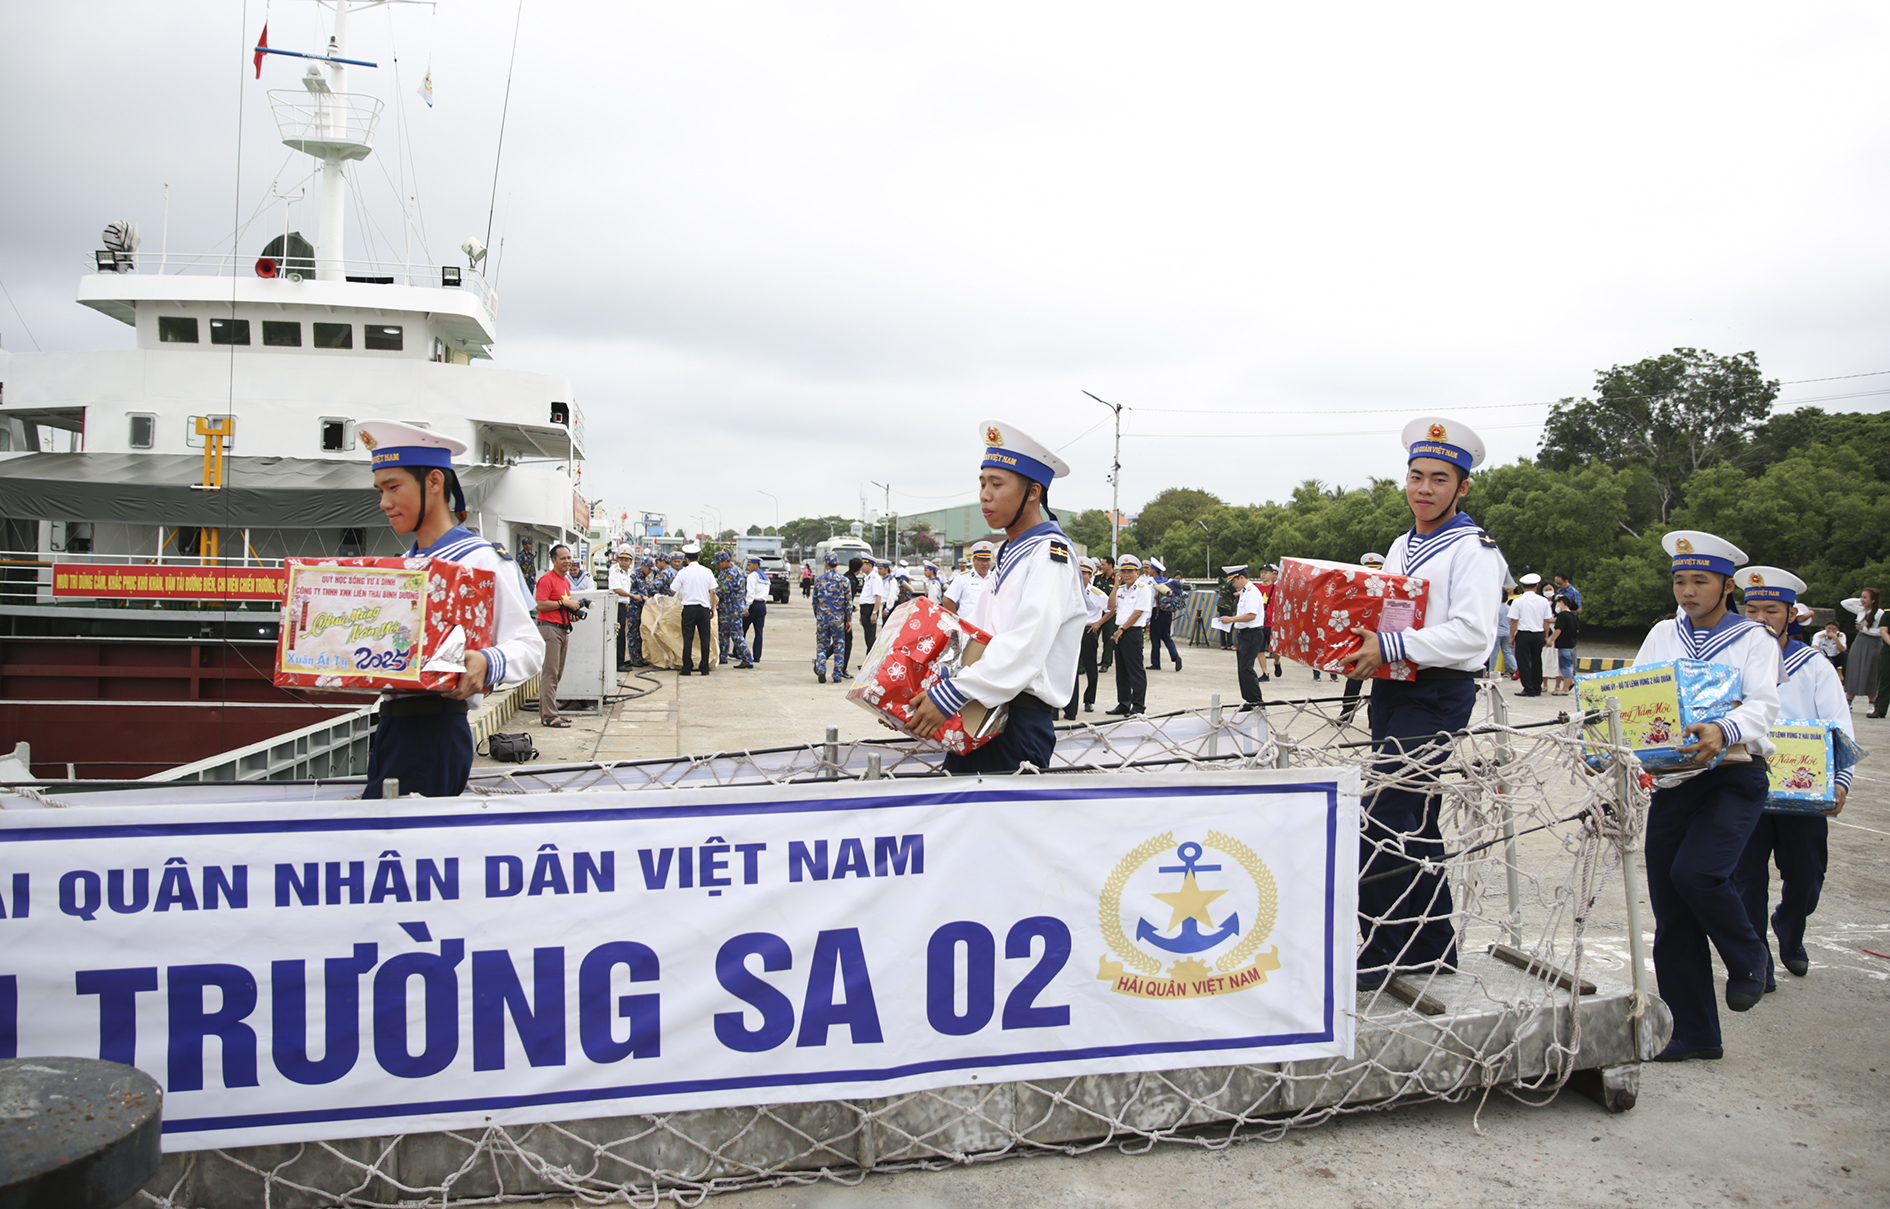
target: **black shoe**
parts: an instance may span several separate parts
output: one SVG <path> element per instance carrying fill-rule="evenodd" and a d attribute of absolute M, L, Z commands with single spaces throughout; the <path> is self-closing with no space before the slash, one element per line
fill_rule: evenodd
<path fill-rule="evenodd" d="M 1074 711 L 1065 711 L 1062 715 L 1063 720 L 1068 721 L 1074 721 L 1076 716 Z"/>
<path fill-rule="evenodd" d="M 1161 670 L 1160 665 L 1156 664 L 1149 665 L 1147 670 L 1152 670 L 1157 671 Z"/>
<path fill-rule="evenodd" d="M 827 683 L 827 676 L 824 668 L 817 668 L 816 673 L 819 683 L 823 684 Z"/>
<path fill-rule="evenodd" d="M 720 658 L 718 661 L 719 665 L 727 665 L 730 661 L 726 658 Z"/>
<path fill-rule="evenodd" d="M 1671 1042 L 1652 1060 L 1658 1062 L 1678 1062 L 1694 1059 L 1717 1060 L 1723 1058 L 1723 1049 L 1717 1046 L 1711 1047 L 1690 1047 L 1676 1040 Z"/>
<path fill-rule="evenodd" d="M 1263 683 L 1271 681 L 1271 676 L 1264 673 L 1258 676 L 1258 680 Z"/>
<path fill-rule="evenodd" d="M 1808 960 L 1805 956 L 1783 959 L 1782 963 L 1789 972 L 1795 976 L 1802 978 L 1808 975 Z"/>
<path fill-rule="evenodd" d="M 1174 660 L 1174 670 L 1178 672 L 1182 669 L 1182 660 L 1177 656 Z"/>
<path fill-rule="evenodd" d="M 1127 716 L 1131 711 L 1127 705 L 1120 705 L 1105 712 L 1109 715 L 1114 716 Z"/>
<path fill-rule="evenodd" d="M 1391 972 L 1381 968 L 1367 971 L 1359 971 L 1356 976 L 1357 991 L 1366 992 L 1376 990 L 1390 980 Z"/>
<path fill-rule="evenodd" d="M 743 670 L 752 669 L 755 665 L 751 662 L 743 662 L 733 665 L 739 670 Z"/>
<path fill-rule="evenodd" d="M 1083 706 L 1083 712 L 1094 712 L 1094 704 L 1086 702 Z"/>
<path fill-rule="evenodd" d="M 1764 988 L 1764 994 L 1771 994 L 1776 992 L 1778 988 L 1776 983 L 1768 983 Z"/>
<path fill-rule="evenodd" d="M 1762 997 L 1762 992 L 1757 994 L 1743 991 L 1733 990 L 1729 984 L 1724 995 L 1726 1006 L 1734 1012 L 1743 1012 L 1749 1010 L 1760 1002 Z"/>

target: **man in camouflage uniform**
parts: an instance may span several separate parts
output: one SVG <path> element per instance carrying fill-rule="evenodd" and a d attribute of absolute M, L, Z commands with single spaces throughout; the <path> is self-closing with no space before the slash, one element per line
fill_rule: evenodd
<path fill-rule="evenodd" d="M 816 646 L 814 666 L 817 678 L 822 684 L 827 682 L 826 663 L 832 658 L 835 682 L 847 681 L 846 644 L 852 622 L 852 591 L 847 579 L 837 568 L 838 558 L 829 553 L 825 559 L 826 571 L 815 580 L 812 594 L 816 621 Z"/>
<path fill-rule="evenodd" d="M 726 549 L 717 553 L 714 560 L 717 579 L 719 663 L 727 664 L 733 652 L 738 670 L 752 668 L 753 663 L 740 626 L 746 612 L 746 593 L 745 572 L 733 565 L 732 556 Z"/>
<path fill-rule="evenodd" d="M 646 556 L 641 559 L 637 572 L 632 576 L 629 622 L 631 630 L 632 667 L 649 666 L 642 653 L 641 616 L 645 602 L 655 595 L 662 594 L 663 578 L 652 557 Z"/>

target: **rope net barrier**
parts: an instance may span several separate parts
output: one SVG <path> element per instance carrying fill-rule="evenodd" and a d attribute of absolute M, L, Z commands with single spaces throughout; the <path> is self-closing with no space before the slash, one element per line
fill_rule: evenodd
<path fill-rule="evenodd" d="M 1055 773 L 1362 767 L 1364 804 L 1397 792 L 1436 797 L 1436 830 L 1398 833 L 1365 821 L 1361 844 L 1360 940 L 1366 955 L 1390 946 L 1402 973 L 1357 994 L 1355 1058 L 956 1086 L 872 1100 L 753 1106 L 169 1155 L 137 1203 L 164 1209 L 219 1209 L 223 1205 L 484 1205 L 564 1197 L 583 1204 L 695 1205 L 714 1193 L 777 1184 L 858 1183 L 866 1176 L 1039 1154 L 1079 1155 L 1110 1146 L 1131 1154 L 1170 1144 L 1216 1149 L 1244 1140 L 1275 1140 L 1342 1115 L 1429 1101 L 1480 1101 L 1496 1091 L 1528 1106 L 1546 1106 L 1577 1068 L 1598 1065 L 1584 1042 L 1630 1064 L 1643 1056 L 1650 1002 L 1628 988 L 1619 918 L 1624 856 L 1638 850 L 1649 797 L 1624 748 L 1583 739 L 1580 718 L 1511 726 L 1492 687 L 1465 732 L 1373 746 L 1358 701 L 1335 697 L 1276 702 L 1245 714 L 1217 706 L 1060 729 Z M 500 795 L 941 775 L 937 749 L 911 740 L 838 741 L 696 758 L 480 771 L 468 793 Z M 1456 938 L 1455 961 L 1415 961 L 1409 941 L 1429 921 Z M 358 785 L 282 786 L 283 794 L 343 798 Z M 1583 750 L 1628 761 L 1590 772 Z M 1368 885 L 1383 885 L 1381 913 L 1365 915 Z M 1606 933 L 1588 941 L 1599 910 Z"/>

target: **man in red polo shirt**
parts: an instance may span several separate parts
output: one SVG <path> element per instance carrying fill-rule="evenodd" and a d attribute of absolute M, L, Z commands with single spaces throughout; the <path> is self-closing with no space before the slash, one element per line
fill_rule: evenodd
<path fill-rule="evenodd" d="M 566 657 L 570 631 L 575 620 L 577 604 L 572 597 L 572 587 L 569 576 L 575 565 L 575 560 L 568 546 L 559 543 L 551 551 L 553 566 L 536 582 L 534 604 L 538 629 L 545 642 L 545 659 L 540 675 L 539 711 L 542 727 L 569 728 L 572 721 L 559 715 L 557 708 L 557 689 Z"/>

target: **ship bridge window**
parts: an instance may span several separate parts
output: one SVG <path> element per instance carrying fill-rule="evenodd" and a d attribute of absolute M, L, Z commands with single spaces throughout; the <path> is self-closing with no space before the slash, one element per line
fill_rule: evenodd
<path fill-rule="evenodd" d="M 133 413 L 128 418 L 128 446 L 134 449 L 151 449 L 154 444 L 155 423 L 156 417 L 148 413 Z"/>
<path fill-rule="evenodd" d="M 264 345 L 278 347 L 302 347 L 301 323 L 293 321 L 275 321 L 265 320 L 262 324 Z"/>
<path fill-rule="evenodd" d="M 369 350 L 394 351 L 403 351 L 403 327 L 396 325 L 364 325 L 364 347 Z"/>
<path fill-rule="evenodd" d="M 160 342 L 199 343 L 198 322 L 195 317 L 159 316 L 158 322 Z"/>
<path fill-rule="evenodd" d="M 237 345 L 246 346 L 250 344 L 250 322 L 246 319 L 233 319 L 211 318 L 209 322 L 210 342 L 214 345 Z"/>
<path fill-rule="evenodd" d="M 338 452 L 352 450 L 355 445 L 355 433 L 353 423 L 346 419 L 329 417 L 320 419 L 321 449 L 325 452 Z"/>
<path fill-rule="evenodd" d="M 351 324 L 314 322 L 313 325 L 314 347 L 324 349 L 351 349 L 353 345 L 353 328 Z"/>

